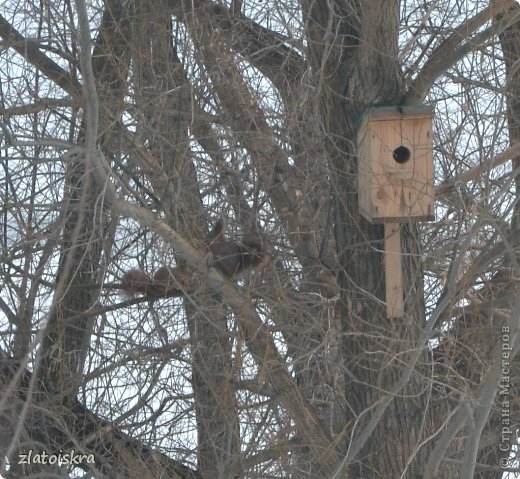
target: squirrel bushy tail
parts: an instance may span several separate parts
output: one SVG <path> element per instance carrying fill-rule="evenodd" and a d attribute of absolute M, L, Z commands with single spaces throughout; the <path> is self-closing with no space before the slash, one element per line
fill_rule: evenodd
<path fill-rule="evenodd" d="M 188 288 L 191 284 L 191 275 L 185 265 L 180 265 L 175 267 L 167 266 L 160 267 L 155 273 L 153 278 L 143 271 L 136 269 L 130 270 L 124 273 L 121 284 L 121 288 L 127 297 L 133 297 L 139 293 L 156 298 L 182 296 L 184 288 Z"/>

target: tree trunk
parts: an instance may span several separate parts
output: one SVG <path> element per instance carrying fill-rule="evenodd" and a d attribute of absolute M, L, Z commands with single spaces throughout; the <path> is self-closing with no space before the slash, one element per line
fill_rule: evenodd
<path fill-rule="evenodd" d="M 345 399 L 350 408 L 346 420 L 357 424 L 353 434 L 354 442 L 368 419 L 361 414 L 379 401 L 397 382 L 406 367 L 400 360 L 415 343 L 425 322 L 417 228 L 402 227 L 402 255 L 409 255 L 403 266 L 405 297 L 405 315 L 401 318 L 388 320 L 385 306 L 385 283 L 383 259 L 384 233 L 382 225 L 372 225 L 360 215 L 358 203 L 356 129 L 362 112 L 371 105 L 400 105 L 403 94 L 397 47 L 399 20 L 399 1 L 377 1 L 370 4 L 346 1 L 334 2 L 334 13 L 325 3 L 303 2 L 314 79 L 319 88 L 319 102 L 328 156 L 335 168 L 335 222 L 336 244 L 341 266 L 340 283 L 342 293 L 343 363 L 348 373 L 345 377 Z M 426 401 L 427 368 L 421 368 L 411 381 L 391 403 L 369 441 L 365 443 L 360 455 L 342 477 L 417 477 L 421 475 L 426 448 L 416 451 L 417 444 L 426 437 L 428 418 L 424 416 Z M 326 41 L 334 34 L 334 44 Z"/>

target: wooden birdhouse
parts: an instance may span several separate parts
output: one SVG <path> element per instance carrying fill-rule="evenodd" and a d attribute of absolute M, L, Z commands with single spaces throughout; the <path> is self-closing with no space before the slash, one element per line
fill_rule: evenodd
<path fill-rule="evenodd" d="M 429 106 L 393 106 L 372 108 L 368 109 L 363 115 L 357 137 L 359 157 L 359 183 L 358 194 L 361 214 L 372 223 L 380 223 L 434 220 L 433 201 L 433 192 L 432 121 L 433 113 Z"/>
<path fill-rule="evenodd" d="M 434 209 L 433 142 L 432 127 L 433 111 L 429 106 L 400 106 L 369 108 L 364 114 L 361 119 L 357 137 L 359 158 L 358 169 L 358 193 L 360 212 L 370 223 L 385 223 L 385 272 L 387 315 L 392 318 L 401 317 L 404 313 L 400 231 L 400 223 L 412 221 L 425 221 L 434 220 Z"/>

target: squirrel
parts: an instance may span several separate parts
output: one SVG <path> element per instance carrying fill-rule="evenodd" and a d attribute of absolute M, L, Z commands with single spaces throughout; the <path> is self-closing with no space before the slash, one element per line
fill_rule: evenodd
<path fill-rule="evenodd" d="M 255 231 L 248 233 L 241 242 L 225 239 L 224 234 L 224 226 L 221 219 L 215 225 L 209 236 L 209 248 L 213 256 L 213 265 L 220 270 L 222 274 L 228 278 L 235 277 L 246 271 L 258 269 L 266 264 L 267 256 L 260 235 Z"/>
<path fill-rule="evenodd" d="M 163 266 L 156 270 L 152 278 L 146 272 L 136 269 L 132 269 L 124 273 L 121 283 L 121 288 L 127 297 L 133 297 L 138 293 L 155 298 L 177 297 L 183 295 L 183 290 L 190 287 L 192 282 L 192 277 L 186 265 L 182 264 L 175 267 L 167 266 Z"/>
<path fill-rule="evenodd" d="M 249 232 L 241 242 L 233 240 L 225 239 L 224 225 L 221 219 L 215 225 L 208 237 L 206 244 L 213 256 L 212 265 L 228 278 L 233 278 L 249 270 L 256 270 L 266 265 L 267 257 L 262 240 L 256 231 Z M 155 298 L 175 297 L 182 296 L 184 290 L 190 288 L 193 283 L 193 275 L 182 262 L 177 267 L 162 266 L 155 272 L 152 279 L 146 272 L 137 269 L 133 269 L 124 273 L 120 287 L 127 296 L 132 297 L 139 293 Z"/>

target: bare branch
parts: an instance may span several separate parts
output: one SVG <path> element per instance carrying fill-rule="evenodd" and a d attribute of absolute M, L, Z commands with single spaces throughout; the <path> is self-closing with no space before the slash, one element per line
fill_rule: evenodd
<path fill-rule="evenodd" d="M 81 96 L 81 85 L 71 77 L 70 73 L 66 71 L 40 51 L 38 47 L 38 43 L 25 38 L 0 14 L 0 33 L 7 45 L 11 46 L 15 51 L 25 58 L 45 75 L 57 84 L 65 91 L 75 97 Z"/>
<path fill-rule="evenodd" d="M 457 188 L 457 185 L 465 184 L 471 181 L 480 179 L 482 175 L 489 173 L 492 169 L 505 163 L 505 162 L 513 159 L 520 154 L 520 144 L 512 146 L 505 151 L 495 156 L 488 157 L 486 161 L 481 164 L 462 173 L 457 176 L 446 181 L 440 184 L 435 187 L 435 195 L 441 197 L 447 195 Z"/>
<path fill-rule="evenodd" d="M 471 45 L 470 35 L 481 27 L 487 22 L 498 14 L 509 8 L 515 4 L 514 0 L 497 0 L 490 2 L 490 6 L 473 17 L 464 22 L 434 51 L 409 88 L 402 101 L 403 104 L 416 104 L 421 102 L 424 98 L 436 79 L 445 71 L 469 51 L 464 45 Z M 485 38 L 494 33 L 493 30 L 486 30 Z"/>

